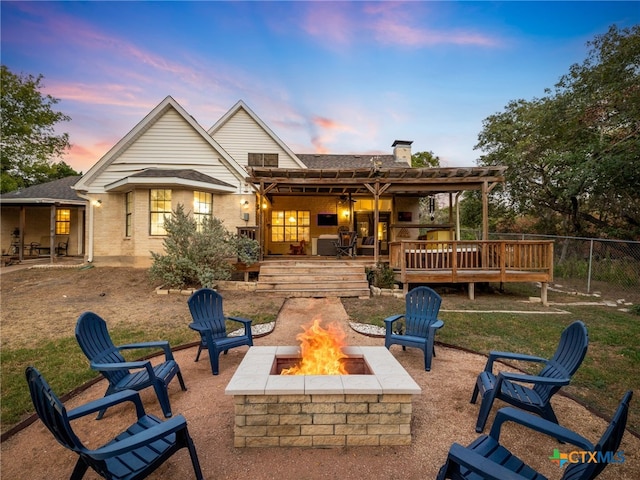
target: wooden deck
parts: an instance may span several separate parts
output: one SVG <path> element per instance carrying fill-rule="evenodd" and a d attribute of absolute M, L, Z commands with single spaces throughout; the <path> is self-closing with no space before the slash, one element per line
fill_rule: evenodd
<path fill-rule="evenodd" d="M 549 282 L 553 280 L 553 241 L 426 241 L 402 241 L 390 243 L 389 265 L 396 272 L 395 279 L 401 282 L 406 293 L 411 283 L 469 283 L 469 297 L 474 298 L 474 284 L 480 282 L 539 282 L 543 285 L 541 294 L 543 303 L 547 304 L 547 287 Z"/>

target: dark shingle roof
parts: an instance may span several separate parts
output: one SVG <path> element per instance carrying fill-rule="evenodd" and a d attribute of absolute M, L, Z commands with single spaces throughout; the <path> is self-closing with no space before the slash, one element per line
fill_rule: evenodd
<path fill-rule="evenodd" d="M 359 155 L 313 154 L 295 154 L 308 168 L 315 169 L 340 169 L 371 168 L 373 165 L 373 161 L 380 162 L 379 167 L 384 168 L 408 168 L 407 164 L 403 162 L 395 162 L 394 155 Z"/>
<path fill-rule="evenodd" d="M 32 186 L 19 190 L 3 194 L 0 198 L 3 200 L 20 199 L 49 199 L 75 201 L 86 201 L 77 195 L 76 191 L 71 188 L 82 176 L 70 176 L 61 179 L 52 181 L 45 183 Z"/>
<path fill-rule="evenodd" d="M 218 185 L 228 187 L 233 187 L 233 185 L 222 181 L 215 178 L 192 169 L 162 169 L 150 168 L 131 175 L 131 177 L 141 177 L 164 178 L 180 178 L 186 180 L 194 181 Z"/>

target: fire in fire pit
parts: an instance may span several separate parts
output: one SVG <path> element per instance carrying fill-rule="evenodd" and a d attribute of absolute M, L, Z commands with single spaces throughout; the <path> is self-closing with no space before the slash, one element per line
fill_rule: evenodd
<path fill-rule="evenodd" d="M 342 349 L 345 345 L 344 340 L 346 336 L 340 327 L 334 323 L 330 324 L 326 330 L 320 324 L 320 317 L 315 317 L 311 326 L 303 327 L 304 331 L 295 337 L 301 342 L 301 359 L 297 364 L 289 368 L 284 368 L 280 371 L 280 375 L 345 375 L 349 373 L 344 362 L 347 356 Z"/>

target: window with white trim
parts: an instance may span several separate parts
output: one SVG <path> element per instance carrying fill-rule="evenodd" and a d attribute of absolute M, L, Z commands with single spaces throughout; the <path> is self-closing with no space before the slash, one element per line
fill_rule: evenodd
<path fill-rule="evenodd" d="M 272 242 L 298 242 L 302 240 L 310 242 L 310 211 L 284 210 L 273 210 L 271 217 L 271 238 Z"/>
<path fill-rule="evenodd" d="M 200 231 L 205 218 L 211 218 L 212 214 L 212 207 L 213 197 L 212 193 L 198 191 L 194 191 L 193 208 L 193 216 L 196 221 L 198 230 Z"/>
<path fill-rule="evenodd" d="M 164 217 L 172 214 L 171 193 L 171 189 L 150 189 L 150 235 L 166 235 L 166 232 L 164 228 Z"/>
<path fill-rule="evenodd" d="M 127 192 L 125 195 L 125 237 L 132 237 L 132 224 L 133 202 L 133 192 Z"/>
<path fill-rule="evenodd" d="M 70 209 L 56 209 L 55 231 L 56 235 L 69 235 L 70 231 L 70 221 L 71 223 L 70 214 Z"/>

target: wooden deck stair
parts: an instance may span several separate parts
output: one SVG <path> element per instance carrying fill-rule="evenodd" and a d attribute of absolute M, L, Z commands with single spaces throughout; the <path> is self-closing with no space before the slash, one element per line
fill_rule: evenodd
<path fill-rule="evenodd" d="M 283 260 L 261 263 L 256 292 L 270 292 L 277 296 L 298 297 L 368 297 L 370 293 L 365 271 L 365 264 L 355 261 L 340 261 L 336 260 L 318 261 L 292 260 Z"/>

